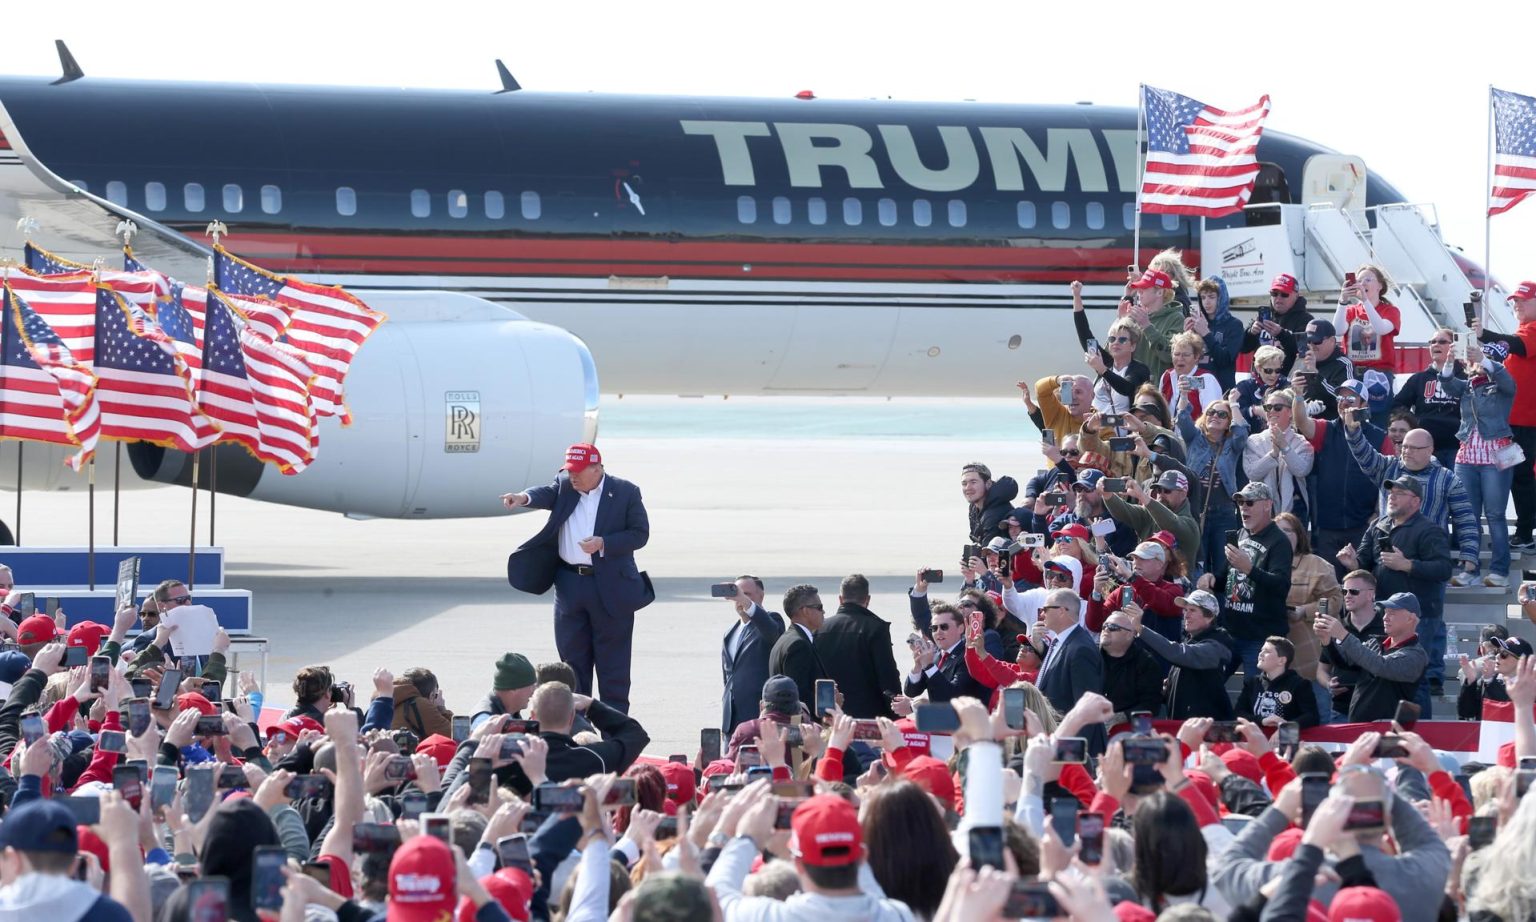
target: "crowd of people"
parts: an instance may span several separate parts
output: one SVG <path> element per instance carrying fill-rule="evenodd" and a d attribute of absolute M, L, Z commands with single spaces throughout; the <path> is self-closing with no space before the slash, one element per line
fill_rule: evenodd
<path fill-rule="evenodd" d="M 773 592 L 754 574 L 715 588 L 735 615 L 722 639 L 720 727 L 705 727 L 694 754 L 661 755 L 630 708 L 626 617 L 655 595 L 632 559 L 649 531 L 637 488 L 606 475 L 595 446 L 573 446 L 556 484 L 502 497 L 506 505 L 551 509 L 549 524 L 508 563 L 514 586 L 536 592 L 555 585 L 560 661 L 537 664 L 513 650 L 484 665 L 485 696 L 471 708 L 451 709 L 429 665 L 352 680 L 318 664 L 297 671 L 280 720 L 251 676 L 231 673 L 222 632 L 208 657 L 174 657 L 164 613 L 192 601 L 187 586 L 169 580 L 106 626 L 20 612 L 15 575 L 0 567 L 0 920 L 497 922 L 745 922 L 749 920 L 986 922 L 1001 919 L 1536 920 L 1536 657 L 1493 612 L 1476 653 L 1453 658 L 1460 719 L 1501 713 L 1514 734 L 1491 765 L 1435 749 L 1425 725 L 1444 689 L 1444 596 L 1462 586 L 1507 586 L 1511 551 L 1531 549 L 1535 413 L 1515 398 L 1536 371 L 1536 282 L 1516 291 L 1517 335 L 1480 334 L 1481 351 L 1450 329 L 1435 334 L 1431 367 L 1391 393 L 1399 317 L 1381 269 L 1360 266 L 1331 317 L 1313 317 L 1293 278 L 1275 278 L 1269 307 L 1247 326 L 1235 317 L 1220 278 L 1192 284 L 1176 254 L 1164 253 L 1129 284 L 1120 315 L 1098 341 L 1078 298 L 1073 318 L 1090 371 L 1020 383 L 1050 466 L 1021 483 L 974 462 L 960 469 L 968 517 L 960 571 L 916 570 L 897 641 L 859 573 L 826 590 L 804 583 Z M 1339 721 L 1365 724 L 1346 746 L 1308 744 L 1305 729 Z M 1512 536 L 1503 514 L 1512 490 L 1517 514 Z M 1480 562 L 1484 521 L 1492 559 Z"/>

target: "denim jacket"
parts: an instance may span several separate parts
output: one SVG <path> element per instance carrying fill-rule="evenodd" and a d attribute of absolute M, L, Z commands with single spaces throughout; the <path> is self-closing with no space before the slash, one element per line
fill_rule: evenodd
<path fill-rule="evenodd" d="M 1512 376 L 1502 365 L 1485 358 L 1480 369 L 1492 379 L 1477 388 L 1471 387 L 1468 380 L 1441 373 L 1439 385 L 1447 395 L 1459 398 L 1461 407 L 1461 421 L 1457 435 L 1459 441 L 1468 439 L 1474 427 L 1486 442 L 1513 437 L 1509 419 L 1516 392 L 1516 385 Z M 1476 375 L 1479 369 L 1469 369 L 1469 374 Z"/>
<path fill-rule="evenodd" d="M 1235 495 L 1241 488 L 1238 472 L 1238 465 L 1242 458 L 1249 434 L 1249 425 L 1241 412 L 1234 412 L 1229 435 L 1219 448 L 1220 453 L 1216 460 L 1223 487 L 1229 495 Z M 1210 443 L 1194 424 L 1188 403 L 1184 402 L 1180 409 L 1176 423 L 1185 441 L 1186 447 L 1186 464 L 1203 482 L 1214 455 L 1218 449 Z"/>

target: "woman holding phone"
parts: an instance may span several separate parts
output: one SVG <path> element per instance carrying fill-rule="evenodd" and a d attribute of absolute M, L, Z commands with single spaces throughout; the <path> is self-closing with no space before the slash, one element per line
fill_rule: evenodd
<path fill-rule="evenodd" d="M 1198 370 L 1205 353 L 1204 340 L 1196 333 L 1187 331 L 1173 336 L 1171 344 L 1172 367 L 1163 373 L 1159 383 L 1160 393 L 1172 408 L 1188 404 L 1193 408 L 1193 416 L 1202 415 L 1205 406 L 1221 398 L 1222 392 L 1215 375 Z"/>
<path fill-rule="evenodd" d="M 1070 286 L 1073 300 L 1074 323 L 1080 344 L 1085 351 L 1084 361 L 1099 375 L 1094 385 L 1094 407 L 1101 413 L 1118 414 L 1128 412 L 1137 389 L 1151 380 L 1151 374 L 1146 365 L 1133 357 L 1141 341 L 1142 330 L 1126 318 L 1118 318 L 1108 329 L 1108 339 L 1101 344 L 1090 329 L 1084 307 L 1081 281 L 1073 281 Z"/>
<path fill-rule="evenodd" d="M 1333 319 L 1333 327 L 1344 340 L 1346 355 L 1357 368 L 1377 368 L 1392 376 L 1395 365 L 1395 337 L 1401 328 L 1401 315 L 1398 308 L 1385 299 L 1385 291 L 1391 287 L 1391 280 L 1382 269 L 1374 265 L 1365 264 L 1347 275 Z"/>
<path fill-rule="evenodd" d="M 1199 508 L 1194 510 L 1201 523 L 1200 572 L 1216 574 L 1219 580 L 1227 568 L 1224 546 L 1226 533 L 1239 527 L 1233 499 L 1244 483 L 1240 473 L 1240 465 L 1249 435 L 1249 426 L 1237 408 L 1236 391 L 1229 399 L 1212 401 L 1197 418 L 1188 403 L 1180 405 L 1178 424 L 1186 445 L 1186 466 L 1199 484 Z"/>

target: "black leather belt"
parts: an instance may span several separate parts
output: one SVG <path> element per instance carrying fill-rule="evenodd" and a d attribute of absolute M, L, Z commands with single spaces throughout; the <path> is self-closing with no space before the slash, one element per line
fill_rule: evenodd
<path fill-rule="evenodd" d="M 589 576 L 593 575 L 595 571 L 593 566 L 587 565 L 579 565 L 567 563 L 562 561 L 561 567 L 580 576 Z"/>

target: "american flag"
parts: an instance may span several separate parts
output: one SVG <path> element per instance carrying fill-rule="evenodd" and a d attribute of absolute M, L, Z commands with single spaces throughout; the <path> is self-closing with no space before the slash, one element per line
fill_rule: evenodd
<path fill-rule="evenodd" d="M 173 341 L 144 309 L 122 298 L 110 286 L 97 287 L 96 332 L 97 351 L 94 366 L 98 380 L 97 396 L 101 411 L 101 437 L 111 439 L 150 442 L 191 452 L 214 442 L 218 429 L 196 408 L 191 391 L 191 376 Z"/>
<path fill-rule="evenodd" d="M 156 316 L 162 330 L 173 340 L 178 353 L 194 372 L 202 367 L 207 294 L 205 289 L 188 286 L 171 279 L 168 297 L 158 304 Z"/>
<path fill-rule="evenodd" d="M 0 436 L 77 446 L 81 449 L 66 462 L 77 471 L 94 451 L 100 432 L 100 417 L 94 394 L 96 378 L 88 367 L 81 363 L 41 317 L 7 284 L 4 289 L 3 316 L 0 320 Z"/>
<path fill-rule="evenodd" d="M 317 418 L 308 392 L 314 373 L 293 347 L 273 341 L 245 322 L 233 300 L 217 291 L 210 292 L 205 358 L 201 386 L 197 393 L 198 407 L 222 429 L 221 440 L 229 439 L 245 446 L 259 461 L 275 463 L 284 474 L 300 473 L 313 459 L 318 445 Z"/>
<path fill-rule="evenodd" d="M 316 374 L 310 390 L 316 413 L 321 416 L 340 416 L 344 425 L 351 421 L 344 405 L 343 382 L 359 346 L 385 320 L 384 316 L 340 288 L 318 285 L 272 274 L 234 256 L 220 247 L 214 250 L 214 275 L 217 287 L 224 293 L 249 298 L 267 298 L 289 308 L 289 320 L 284 339 L 299 351 Z"/>
<path fill-rule="evenodd" d="M 163 298 L 169 297 L 174 280 L 160 272 L 156 271 L 141 263 L 133 253 L 131 247 L 124 246 L 124 271 L 135 274 L 146 273 L 155 280 L 158 297 Z"/>
<path fill-rule="evenodd" d="M 1171 91 L 1143 86 L 1143 99 L 1148 147 L 1141 189 L 1141 212 L 1166 213 L 1216 217 L 1240 211 L 1249 199 L 1259 169 L 1255 153 L 1271 101 L 1267 95 L 1248 108 L 1228 113 Z"/>
<path fill-rule="evenodd" d="M 92 266 L 66 259 L 34 245 L 29 241 L 24 244 L 24 262 L 28 270 L 39 274 L 48 275 L 67 274 L 92 270 Z"/>
<path fill-rule="evenodd" d="M 1506 211 L 1536 190 L 1536 98 L 1492 88 L 1491 94 L 1496 138 L 1489 216 Z"/>

